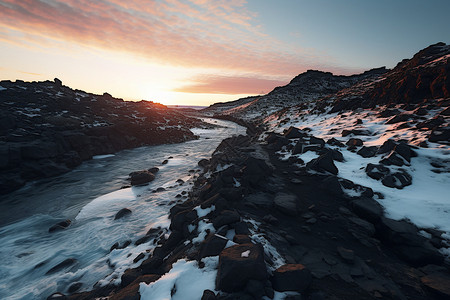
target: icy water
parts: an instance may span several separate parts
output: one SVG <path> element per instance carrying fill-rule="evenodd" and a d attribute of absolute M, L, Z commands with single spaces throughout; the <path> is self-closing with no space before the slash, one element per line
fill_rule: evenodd
<path fill-rule="evenodd" d="M 245 128 L 227 121 L 204 119 L 225 127 L 213 129 L 193 129 L 200 139 L 179 144 L 154 146 L 122 151 L 113 156 L 101 157 L 84 163 L 75 170 L 53 179 L 40 181 L 29 185 L 3 198 L 0 204 L 0 299 L 44 299 L 55 291 L 67 293 L 67 289 L 75 282 L 82 284 L 79 291 L 90 290 L 95 284 L 101 285 L 111 282 L 116 284 L 120 283 L 120 276 L 127 268 L 139 265 L 142 260 L 134 264 L 133 259 L 142 252 L 147 257 L 154 248 L 152 240 L 137 246 L 133 243 L 145 235 L 150 228 L 167 228 L 169 224 L 168 212 L 178 194 L 190 189 L 194 175 L 191 170 L 198 170 L 197 162 L 203 158 L 208 158 L 223 139 L 233 135 L 245 134 Z M 160 168 L 155 180 L 147 186 L 119 189 L 125 185 L 129 172 L 150 168 L 155 166 Z M 52 225 L 66 219 L 72 219 L 70 227 L 62 231 L 49 233 L 48 230 Z M 131 209 L 132 213 L 118 220 L 114 220 L 115 214 L 124 207 Z M 111 246 L 117 242 L 121 245 L 127 241 L 132 241 L 131 245 L 123 249 L 116 249 L 110 252 Z M 68 259 L 72 262 L 59 270 L 52 272 L 51 268 Z M 165 191 L 153 193 L 158 187 L 164 187 Z M 170 157 L 168 164 L 160 164 Z M 182 179 L 184 184 L 177 183 L 177 179 Z"/>

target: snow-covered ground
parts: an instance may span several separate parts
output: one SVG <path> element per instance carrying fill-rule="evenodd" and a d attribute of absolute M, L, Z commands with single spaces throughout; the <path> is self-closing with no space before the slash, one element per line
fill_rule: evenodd
<path fill-rule="evenodd" d="M 381 182 L 367 176 L 365 169 L 368 163 L 377 164 L 384 155 L 378 155 L 369 158 L 365 158 L 343 147 L 326 145 L 326 147 L 337 149 L 342 152 L 345 162 L 334 162 L 339 170 L 338 176 L 352 181 L 360 185 L 369 187 L 382 194 L 385 198 L 375 198 L 384 208 L 389 217 L 395 219 L 408 219 L 420 227 L 425 228 L 435 228 L 450 233 L 450 146 L 434 143 L 428 143 L 428 148 L 417 147 L 414 151 L 419 155 L 411 158 L 410 166 L 403 166 L 412 177 L 412 184 L 401 189 L 385 187 Z M 318 115 L 299 112 L 293 109 L 279 117 L 273 116 L 267 119 L 269 129 L 280 133 L 292 126 L 302 129 L 309 128 L 311 135 L 322 138 L 326 141 L 332 137 L 344 143 L 352 137 L 361 139 L 365 146 L 381 146 L 387 139 L 404 140 L 414 145 L 426 140 L 429 131 L 421 131 L 411 128 L 395 129 L 399 124 L 386 124 L 387 118 L 382 118 L 376 115 L 379 110 L 361 109 L 354 112 L 326 114 Z M 341 132 L 345 129 L 362 129 L 370 131 L 370 135 L 350 135 L 343 138 Z M 298 156 L 306 163 L 318 156 L 315 152 L 309 151 Z M 442 109 L 438 109 L 430 112 L 424 119 L 430 119 Z M 290 156 L 289 152 L 280 153 L 281 158 L 286 159 Z M 443 165 L 439 170 L 430 163 Z M 356 124 L 358 118 L 362 120 L 362 124 Z M 389 166 L 394 169 L 399 167 Z M 281 122 L 287 118 L 290 120 Z"/>

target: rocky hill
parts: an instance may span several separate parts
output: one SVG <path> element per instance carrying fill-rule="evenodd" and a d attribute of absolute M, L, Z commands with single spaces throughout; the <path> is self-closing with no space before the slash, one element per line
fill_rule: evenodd
<path fill-rule="evenodd" d="M 255 120 L 269 115 L 281 109 L 312 101 L 334 93 L 364 80 L 377 77 L 387 71 L 384 67 L 371 70 L 358 75 L 346 76 L 333 75 L 332 73 L 313 70 L 310 70 L 297 76 L 288 84 L 281 87 L 277 87 L 272 91 L 266 95 L 243 98 L 235 101 L 215 104 L 203 110 L 203 112 L 215 115 L 230 115 L 248 120 Z"/>
<path fill-rule="evenodd" d="M 147 101 L 131 102 L 115 98 L 108 94 L 96 95 L 64 86 L 60 80 L 42 82 L 0 81 L 0 194 L 9 192 L 18 188 L 30 180 L 57 175 L 68 171 L 93 156 L 111 153 L 124 149 L 148 145 L 180 142 L 196 138 L 189 128 L 203 126 L 199 120 L 185 116 L 160 104 Z"/>

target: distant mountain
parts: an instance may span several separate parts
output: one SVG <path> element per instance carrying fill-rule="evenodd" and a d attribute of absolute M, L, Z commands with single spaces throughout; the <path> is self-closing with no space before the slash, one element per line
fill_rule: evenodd
<path fill-rule="evenodd" d="M 115 98 L 107 93 L 96 95 L 64 86 L 59 79 L 42 82 L 0 81 L 0 194 L 14 190 L 30 180 L 57 175 L 65 172 L 96 155 L 111 153 L 124 149 L 147 145 L 180 142 L 196 138 L 189 128 L 201 126 L 201 122 L 197 119 L 186 117 L 175 110 L 169 109 L 163 105 L 147 101 L 133 102 Z"/>

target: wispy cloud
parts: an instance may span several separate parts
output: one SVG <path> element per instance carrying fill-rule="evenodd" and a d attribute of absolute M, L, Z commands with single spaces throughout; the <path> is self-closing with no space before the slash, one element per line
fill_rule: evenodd
<path fill-rule="evenodd" d="M 202 76 L 195 79 L 193 83 L 179 88 L 173 91 L 188 93 L 199 93 L 222 94 L 263 94 L 268 92 L 277 86 L 285 85 L 289 82 L 287 81 L 266 79 L 253 77 L 237 76 Z"/>
<path fill-rule="evenodd" d="M 122 1 L 118 0 L 101 0 L 97 1 L 79 0 L 0 0 L 0 36 L 11 43 L 28 45 L 31 40 L 37 43 L 47 43 L 51 41 L 67 41 L 98 48 L 129 52 L 155 62 L 185 67 L 212 68 L 228 71 L 279 76 L 294 75 L 307 69 L 326 65 L 326 69 L 333 70 L 329 62 L 324 62 L 310 52 L 303 49 L 294 49 L 277 41 L 263 32 L 258 25 L 256 15 L 246 9 L 245 1 L 239 0 L 226 1 L 182 0 L 149 1 L 141 0 Z"/>

